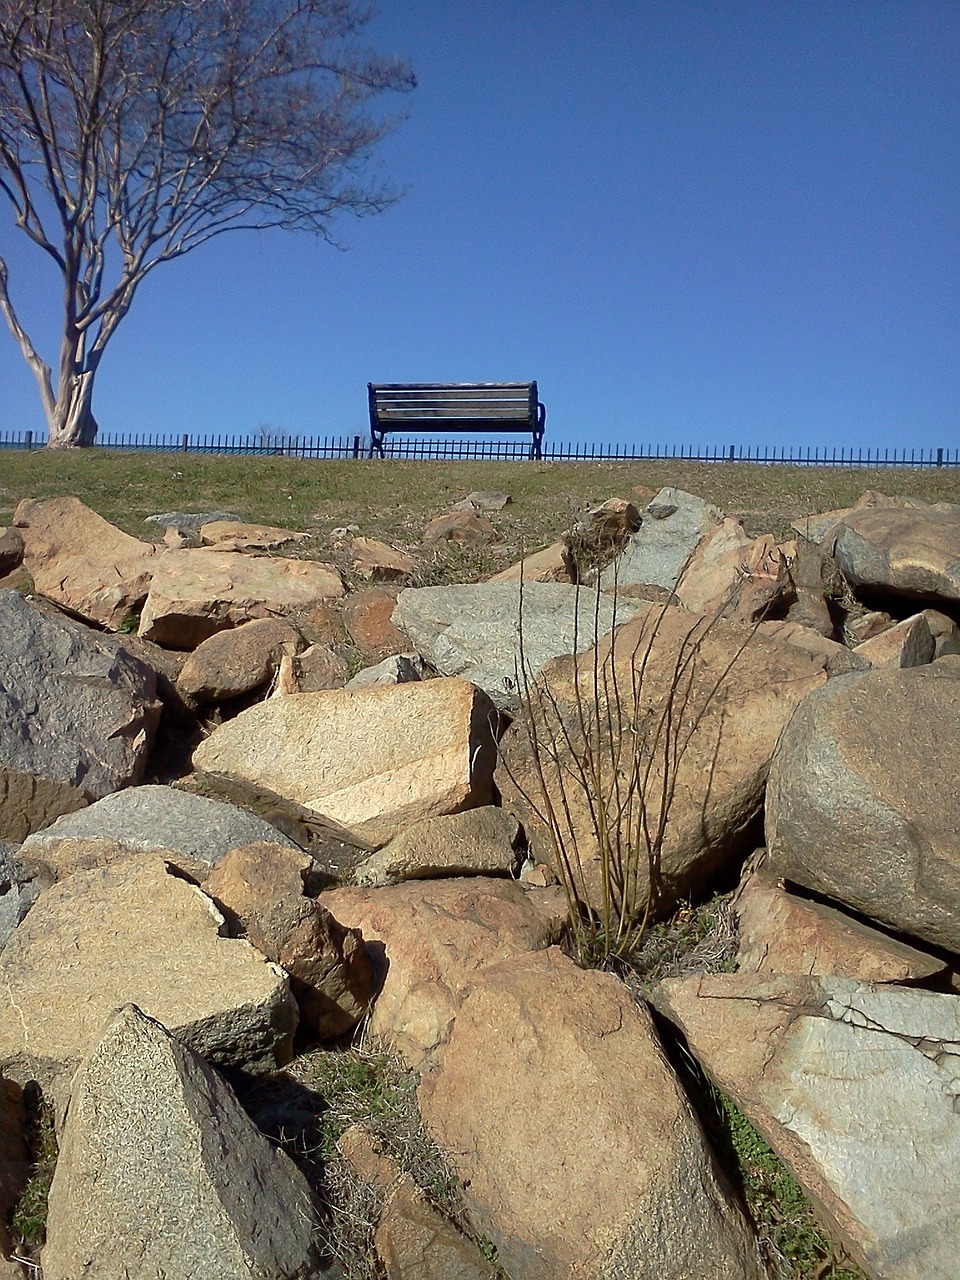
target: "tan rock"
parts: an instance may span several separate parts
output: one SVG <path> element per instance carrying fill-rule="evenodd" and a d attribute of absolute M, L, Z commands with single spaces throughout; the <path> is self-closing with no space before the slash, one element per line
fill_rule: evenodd
<path fill-rule="evenodd" d="M 960 1121 L 956 1109 L 960 1036 L 960 1000 L 955 996 L 897 986 L 860 983 L 844 978 L 717 974 L 662 982 L 655 992 L 656 1006 L 682 1030 L 689 1048 L 719 1088 L 733 1100 L 788 1167 L 829 1228 L 868 1275 L 903 1280 L 948 1280 L 955 1275 L 960 1238 Z"/>
<path fill-rule="evenodd" d="M 268 683 L 275 675 L 281 656 L 296 654 L 304 645 L 298 630 L 290 624 L 274 617 L 252 621 L 211 636 L 197 647 L 185 662 L 177 679 L 177 684 L 182 693 L 199 703 L 217 702 L 241 695 Z"/>
<path fill-rule="evenodd" d="M 655 806 L 646 815 L 653 833 L 664 818 L 663 844 L 650 852 L 661 873 L 654 888 L 657 912 L 706 884 L 719 867 L 741 855 L 760 812 L 767 771 L 777 737 L 799 700 L 826 680 L 830 659 L 742 626 L 666 606 L 649 605 L 593 651 L 572 660 L 563 658 L 545 666 L 530 702 L 540 748 L 539 766 L 524 717 L 515 720 L 502 737 L 496 781 L 506 807 L 517 814 L 531 840 L 534 858 L 558 866 L 558 855 L 543 817 L 541 771 L 560 825 L 559 832 L 572 862 L 582 867 L 582 891 L 588 901 L 601 902 L 602 880 L 596 806 L 602 799 L 607 815 L 619 814 L 609 829 L 612 851 L 636 849 L 640 826 L 639 795 L 668 795 L 664 814 Z M 636 905 L 642 910 L 649 890 L 650 858 L 641 852 Z M 594 672 L 599 686 L 599 737 L 584 747 L 584 727 L 594 723 Z M 640 784 L 626 803 L 630 778 Z M 593 764 L 582 773 L 576 761 L 589 762 Z"/>
<path fill-rule="evenodd" d="M 836 638 L 836 628 L 826 599 L 822 594 L 797 587 L 796 598 L 789 606 L 784 616 L 785 621 L 805 626 L 823 636 L 832 640 Z"/>
<path fill-rule="evenodd" d="M 924 665 L 932 661 L 935 654 L 936 644 L 928 623 L 923 614 L 917 614 L 885 630 L 874 637 L 855 646 L 854 651 L 858 656 L 865 658 L 875 667 L 911 667 Z"/>
<path fill-rule="evenodd" d="M 493 806 L 484 806 L 455 814 L 427 819 L 408 828 L 357 866 L 353 877 L 355 884 L 373 887 L 413 880 L 462 875 L 511 875 L 517 868 L 520 830 L 517 820 L 504 810 Z"/>
<path fill-rule="evenodd" d="M 795 593 L 785 557 L 770 534 L 754 539 L 747 534 L 740 518 L 724 517 L 719 525 L 705 534 L 681 574 L 675 590 L 682 605 L 691 611 L 722 616 L 731 620 L 749 623 L 786 608 Z"/>
<path fill-rule="evenodd" d="M 272 699 L 250 708 L 214 731 L 195 751 L 194 768 L 208 781 L 226 791 L 292 801 L 308 814 L 329 819 L 361 842 L 384 843 L 415 821 L 491 802 L 495 714 L 488 699 L 470 683 L 452 678 L 354 690 L 331 690 Z"/>
<path fill-rule="evenodd" d="M 760 1280 L 755 1246 L 745 1220 L 716 1178 L 712 1158 L 697 1121 L 663 1053 L 650 1018 L 612 975 L 581 970 L 556 949 L 510 958 L 479 973 L 459 1009 L 438 1066 L 421 1080 L 419 1099 L 427 1130 L 440 1144 L 464 1186 L 464 1197 L 472 1220 L 497 1248 L 498 1259 L 507 1274 L 529 1280 L 639 1276 L 670 1280 Z"/>
<path fill-rule="evenodd" d="M 575 563 L 569 547 L 565 541 L 558 541 L 540 551 L 530 554 L 515 564 L 488 578 L 489 582 L 503 582 L 522 581 L 575 583 L 577 579 Z"/>
<path fill-rule="evenodd" d="M 290 660 L 292 687 L 287 691 L 309 693 L 329 689 L 342 688 L 347 682 L 349 671 L 347 664 L 337 651 L 326 643 L 315 643 Z"/>
<path fill-rule="evenodd" d="M 60 497 L 38 500 L 26 499 L 17 506 L 13 520 L 24 541 L 23 563 L 32 576 L 37 591 L 73 613 L 114 631 L 122 627 L 137 611 L 147 595 L 154 570 L 159 561 L 157 548 L 121 531 L 73 497 Z"/>
<path fill-rule="evenodd" d="M 858 644 L 874 639 L 894 625 L 894 621 L 890 614 L 884 611 L 869 611 L 862 614 L 848 616 L 845 622 L 845 629 L 853 640 Z"/>
<path fill-rule="evenodd" d="M 132 1000 L 202 1055 L 223 1065 L 255 1070 L 271 1069 L 289 1059 L 296 1014 L 285 975 L 247 942 L 223 937 L 223 918 L 201 890 L 167 873 L 160 858 L 147 857 L 115 866 L 79 872 L 45 890 L 0 954 L 0 1061 L 10 1079 L 37 1080 L 62 1112 L 73 1071 L 98 1041 L 104 1021 L 113 1009 Z"/>
<path fill-rule="evenodd" d="M 205 891 L 242 924 L 248 940 L 270 960 L 280 964 L 290 977 L 291 988 L 301 1011 L 301 1021 L 317 1039 L 336 1039 L 358 1023 L 370 1004 L 374 982 L 373 967 L 359 930 L 343 928 L 325 908 L 305 895 L 304 883 L 313 866 L 309 855 L 277 844 L 259 843 L 229 852 L 218 863 L 204 885 Z"/>
<path fill-rule="evenodd" d="M 200 541 L 202 545 L 224 551 L 270 551 L 292 546 L 310 539 L 311 534 L 239 521 L 216 520 L 202 525 L 200 529 Z"/>
<path fill-rule="evenodd" d="M 413 557 L 377 540 L 363 537 L 355 537 L 350 544 L 354 570 L 362 577 L 377 582 L 407 582 L 415 575 L 419 567 L 417 562 Z"/>
<path fill-rule="evenodd" d="M 922 610 L 922 615 L 926 621 L 934 640 L 934 660 L 949 655 L 960 654 L 960 627 L 951 617 L 933 609 Z"/>
<path fill-rule="evenodd" d="M 739 925 L 737 966 L 740 973 L 837 975 L 872 982 L 914 982 L 949 975 L 945 961 L 909 946 L 832 907 L 786 891 L 776 879 L 761 869 L 744 880 L 733 903 Z"/>
<path fill-rule="evenodd" d="M 428 524 L 423 534 L 423 543 L 428 546 L 444 541 L 452 541 L 461 545 L 470 546 L 487 544 L 497 541 L 499 536 L 495 527 L 475 510 L 451 512 L 437 517 Z"/>
<path fill-rule="evenodd" d="M 886 592 L 936 606 L 938 601 L 960 601 L 960 507 L 947 504 L 930 504 L 919 507 L 897 507 L 886 505 L 856 509 L 845 515 L 834 531 L 824 538 L 852 587 L 867 592 Z"/>
<path fill-rule="evenodd" d="M 215 633 L 254 619 L 289 615 L 343 595 L 343 584 L 335 567 L 312 561 L 246 555 L 205 549 L 167 551 L 156 561 L 156 568 L 141 619 L 139 635 L 172 648 L 191 649 Z"/>
<path fill-rule="evenodd" d="M 375 1003 L 369 1025 L 371 1033 L 389 1045 L 415 1070 L 436 1060 L 466 990 L 481 969 L 503 958 L 544 948 L 559 939 L 566 917 L 566 904 L 560 891 L 528 891 L 511 881 L 467 877 L 411 883 L 376 889 L 343 887 L 325 893 L 318 899 L 345 925 L 360 929 L 369 945 L 382 944 L 387 967 L 383 987 Z"/>
<path fill-rule="evenodd" d="M 588 512 L 572 532 L 577 542 L 595 551 L 599 551 L 620 546 L 626 539 L 640 527 L 641 521 L 640 511 L 635 503 L 621 498 L 612 498 Z M 656 496 L 651 489 L 649 498 Z"/>

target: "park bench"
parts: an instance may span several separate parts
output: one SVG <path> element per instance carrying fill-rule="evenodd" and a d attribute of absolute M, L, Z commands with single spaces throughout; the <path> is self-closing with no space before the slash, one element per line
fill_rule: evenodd
<path fill-rule="evenodd" d="M 433 384 L 368 384 L 371 441 L 368 455 L 385 457 L 384 438 L 389 432 L 424 431 L 451 433 L 484 431 L 498 433 L 529 432 L 531 436 L 529 458 L 540 459 L 546 415 L 545 406 L 539 401 L 536 381 L 525 383 Z"/>

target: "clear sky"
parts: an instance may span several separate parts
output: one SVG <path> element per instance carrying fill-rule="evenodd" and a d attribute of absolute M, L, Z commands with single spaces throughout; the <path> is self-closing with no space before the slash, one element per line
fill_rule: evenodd
<path fill-rule="evenodd" d="M 362 433 L 366 428 L 366 382 L 537 380 L 548 411 L 547 441 L 642 444 L 957 447 L 960 392 L 960 6 L 952 0 L 380 0 L 368 43 L 407 56 L 420 80 L 405 122 L 378 152 L 378 169 L 407 192 L 386 215 L 337 226 L 347 252 L 286 232 L 229 235 L 160 270 L 146 283 L 103 360 L 94 407 L 103 431 L 254 432 L 264 427 L 297 435 Z M 0 252 L 8 258 L 12 291 L 48 360 L 54 356 L 57 281 L 0 205 Z M 5 328 L 0 333 L 0 427 L 37 428 L 43 423 L 34 382 Z"/>

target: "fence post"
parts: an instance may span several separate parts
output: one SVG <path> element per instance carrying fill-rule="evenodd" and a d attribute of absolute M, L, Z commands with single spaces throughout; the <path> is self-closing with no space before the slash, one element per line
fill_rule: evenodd
<path fill-rule="evenodd" d="M 180 448 L 182 452 L 187 452 L 189 443 L 189 436 L 187 433 L 183 433 L 181 440 L 181 444 Z"/>
<path fill-rule="evenodd" d="M 937 449 L 937 458 L 936 465 L 938 468 L 943 466 L 943 447 Z"/>
<path fill-rule="evenodd" d="M 353 439 L 353 451 L 352 455 L 354 459 L 358 459 L 360 456 L 360 442 L 361 438 L 359 435 L 355 435 Z"/>
<path fill-rule="evenodd" d="M 731 444 L 729 447 L 729 452 L 728 456 L 730 461 L 734 461 L 734 445 Z"/>
<path fill-rule="evenodd" d="M 27 450 L 32 450 L 33 446 L 33 430 L 28 430 L 25 434 L 25 446 Z"/>

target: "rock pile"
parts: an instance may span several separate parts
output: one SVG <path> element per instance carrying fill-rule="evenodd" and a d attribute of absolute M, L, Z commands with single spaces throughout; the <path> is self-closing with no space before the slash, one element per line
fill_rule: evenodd
<path fill-rule="evenodd" d="M 243 523 L 234 513 L 167 513 L 163 544 L 130 537 L 72 498 L 23 499 L 0 543 L 0 1211 L 17 1203 L 26 1177 L 24 1099 L 38 1087 L 54 1110 L 60 1147 L 41 1262 L 47 1278 L 309 1280 L 339 1273 L 322 1245 L 324 1205 L 288 1155 L 266 1141 L 237 1100 L 254 1077 L 273 1079 L 306 1046 L 343 1041 L 360 1022 L 414 1072 L 423 1123 L 462 1184 L 466 1222 L 454 1227 L 418 1185 L 353 1131 L 340 1148 L 384 1200 L 374 1239 L 382 1274 L 395 1279 L 758 1280 L 771 1273 L 743 1205 L 725 1178 L 675 1070 L 677 1038 L 783 1159 L 840 1246 L 874 1280 L 953 1280 L 960 1243 L 960 655 L 960 507 L 867 495 L 852 509 L 807 516 L 790 542 L 758 537 L 702 499 L 668 487 L 639 507 L 617 499 L 590 513 L 566 538 L 484 584 L 420 587 L 415 557 L 344 529 L 352 575 L 309 557 L 307 535 Z M 608 880 L 611 856 L 629 869 L 632 907 L 663 917 L 684 898 L 736 885 L 737 971 L 664 979 L 651 994 L 657 1017 L 615 975 L 579 968 L 562 948 L 571 892 L 595 906 L 625 891 Z M 475 494 L 427 529 L 425 540 L 489 541 L 506 495 Z M 0 1274 L 18 1274 L 0 1222 Z"/>

